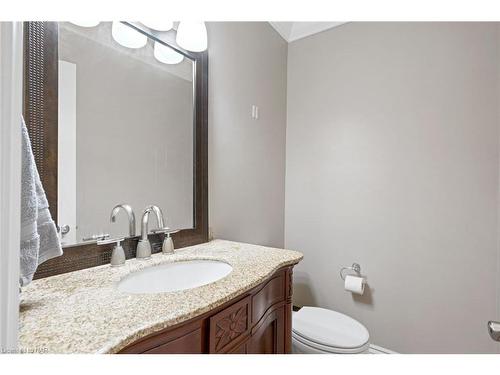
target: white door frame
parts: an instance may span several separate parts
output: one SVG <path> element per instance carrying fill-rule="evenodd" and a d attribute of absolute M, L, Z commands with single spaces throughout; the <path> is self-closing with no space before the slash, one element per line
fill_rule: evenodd
<path fill-rule="evenodd" d="M 18 345 L 19 286 L 20 215 L 21 149 L 21 131 L 20 122 L 22 110 L 22 22 L 0 22 L 0 351 L 16 350 Z"/>

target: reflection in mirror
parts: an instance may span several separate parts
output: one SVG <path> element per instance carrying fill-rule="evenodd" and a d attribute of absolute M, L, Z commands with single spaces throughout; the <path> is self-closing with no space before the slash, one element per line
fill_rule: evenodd
<path fill-rule="evenodd" d="M 152 204 L 159 206 L 165 215 L 165 224 L 171 228 L 185 229 L 193 227 L 193 122 L 194 104 L 193 79 L 194 63 L 188 58 L 165 46 L 148 39 L 144 47 L 131 49 L 120 44 L 112 37 L 112 22 L 102 22 L 95 27 L 82 27 L 69 23 L 59 23 L 59 87 L 58 182 L 58 224 L 66 233 L 62 238 L 64 246 L 80 243 L 93 235 L 128 236 L 129 224 L 125 212 L 119 213 L 114 224 L 110 222 L 111 211 L 116 204 L 129 204 L 134 210 L 136 217 L 136 233 L 140 234 L 140 217 L 145 207 Z"/>

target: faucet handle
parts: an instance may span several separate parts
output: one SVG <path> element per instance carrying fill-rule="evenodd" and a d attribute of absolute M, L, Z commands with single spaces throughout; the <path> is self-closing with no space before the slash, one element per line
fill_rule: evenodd
<path fill-rule="evenodd" d="M 120 245 L 121 242 L 125 240 L 125 238 L 123 237 L 120 237 L 116 238 L 110 238 L 102 239 L 97 241 L 97 245 L 104 245 L 106 244 L 117 243 L 117 245 Z"/>
<path fill-rule="evenodd" d="M 160 233 L 168 234 L 168 235 L 179 232 L 181 230 L 179 229 L 172 229 L 168 227 L 163 227 L 165 228 L 159 228 L 151 230 L 151 233 L 155 234 Z"/>
<path fill-rule="evenodd" d="M 113 249 L 111 257 L 110 263 L 112 267 L 119 266 L 121 266 L 125 264 L 126 258 L 124 250 L 120 243 L 126 238 L 122 237 L 118 237 L 120 238 L 107 239 L 98 241 L 97 244 L 99 245 L 103 245 L 107 244 L 116 243 L 115 247 Z"/>
<path fill-rule="evenodd" d="M 162 246 L 162 253 L 165 254 L 173 254 L 174 252 L 174 244 L 172 239 L 171 234 L 176 233 L 180 231 L 180 229 L 171 229 L 167 227 L 159 229 L 156 229 L 151 232 L 156 233 L 164 233 L 165 235 L 164 240 Z"/>
<path fill-rule="evenodd" d="M 107 234 L 94 234 L 90 236 L 82 238 L 82 241 L 97 241 L 109 239 L 110 235 L 106 233 Z"/>

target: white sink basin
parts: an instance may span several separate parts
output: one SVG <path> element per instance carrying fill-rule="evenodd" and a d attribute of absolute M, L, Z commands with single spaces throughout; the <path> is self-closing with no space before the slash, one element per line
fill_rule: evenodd
<path fill-rule="evenodd" d="M 132 273 L 120 281 L 117 286 L 118 290 L 129 293 L 155 293 L 179 291 L 194 288 L 214 282 L 221 279 L 226 276 L 232 271 L 232 267 L 228 264 L 220 261 L 206 260 L 193 260 L 178 262 L 149 267 L 137 272 Z"/>

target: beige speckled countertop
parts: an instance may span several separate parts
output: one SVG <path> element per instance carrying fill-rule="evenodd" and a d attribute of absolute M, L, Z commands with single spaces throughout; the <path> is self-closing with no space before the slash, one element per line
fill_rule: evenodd
<path fill-rule="evenodd" d="M 150 260 L 128 260 L 125 266 L 114 268 L 106 265 L 36 280 L 22 290 L 20 312 L 19 346 L 21 350 L 35 350 L 51 353 L 115 353 L 129 344 L 147 335 L 198 316 L 219 306 L 258 285 L 278 268 L 296 263 L 302 259 L 302 254 L 298 252 L 220 240 L 176 250 L 175 255 L 154 254 Z M 118 291 L 114 285 L 129 273 L 151 266 L 190 259 L 204 259 L 219 260 L 229 263 L 233 268 L 232 272 L 226 277 L 213 283 L 185 291 L 151 294 L 129 294 Z"/>

